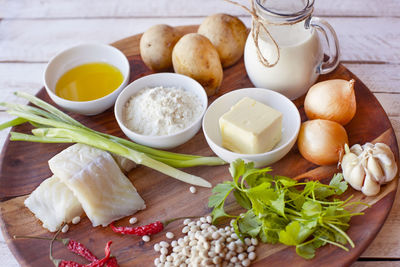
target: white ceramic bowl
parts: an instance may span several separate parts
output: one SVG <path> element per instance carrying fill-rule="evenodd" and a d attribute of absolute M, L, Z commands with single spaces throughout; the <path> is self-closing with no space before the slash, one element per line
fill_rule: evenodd
<path fill-rule="evenodd" d="M 47 65 L 44 75 L 44 82 L 46 91 L 52 100 L 58 105 L 66 110 L 85 115 L 94 115 L 102 112 L 111 107 L 115 102 L 116 98 L 129 81 L 130 68 L 128 60 L 124 54 L 119 50 L 111 46 L 103 44 L 82 44 L 63 51 L 52 58 Z M 111 93 L 101 98 L 90 101 L 75 101 L 67 100 L 56 95 L 55 90 L 56 84 L 60 77 L 67 71 L 77 66 L 93 62 L 102 62 L 110 64 L 114 66 L 120 70 L 124 78 L 122 84 L 115 90 Z"/>
<path fill-rule="evenodd" d="M 134 81 L 125 88 L 118 97 L 115 104 L 114 111 L 116 119 L 120 127 L 127 137 L 137 143 L 156 148 L 165 149 L 173 148 L 186 142 L 194 136 L 200 129 L 202 120 L 208 104 L 208 99 L 204 89 L 197 81 L 187 76 L 174 73 L 159 73 L 148 75 Z M 129 99 L 130 97 L 142 89 L 148 87 L 150 88 L 158 86 L 182 88 L 195 94 L 201 102 L 203 109 L 200 116 L 188 127 L 174 134 L 158 136 L 152 136 L 139 134 L 127 128 L 124 121 L 123 112 L 125 104 Z"/>
<path fill-rule="evenodd" d="M 203 132 L 210 147 L 214 153 L 227 162 L 231 162 L 239 158 L 243 159 L 247 162 L 253 161 L 257 167 L 268 165 L 278 161 L 288 153 L 295 143 L 299 132 L 301 121 L 299 112 L 293 102 L 283 95 L 272 90 L 257 88 L 246 88 L 233 91 L 223 95 L 217 99 L 209 106 L 203 119 Z M 281 140 L 271 151 L 258 154 L 242 154 L 233 152 L 222 147 L 222 139 L 219 126 L 219 118 L 241 99 L 246 96 L 265 104 L 279 111 L 283 114 L 282 127 L 282 136 Z"/>

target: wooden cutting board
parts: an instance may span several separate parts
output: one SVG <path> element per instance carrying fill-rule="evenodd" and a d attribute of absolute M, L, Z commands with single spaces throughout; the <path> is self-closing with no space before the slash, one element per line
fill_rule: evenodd
<path fill-rule="evenodd" d="M 68 144 L 45 144 L 7 141 L 3 149 L 0 160 L 0 214 L 2 231 L 12 252 L 22 266 L 53 266 L 48 256 L 49 241 L 25 239 L 13 240 L 13 235 L 31 235 L 53 237 L 23 204 L 25 199 L 43 180 L 51 175 L 46 161 L 68 146 Z M 392 206 L 398 183 L 397 179 L 387 185 L 383 186 L 379 195 L 375 197 L 365 197 L 359 192 L 349 189 L 345 195 L 354 195 L 354 199 L 372 204 L 371 208 L 364 209 L 365 215 L 352 218 L 348 233 L 357 246 L 348 252 L 330 245 L 317 250 L 315 259 L 307 261 L 296 255 L 294 248 L 281 245 L 260 244 L 257 249 L 257 258 L 253 266 L 311 266 L 346 266 L 356 260 L 372 241 L 382 226 Z M 204 215 L 211 211 L 207 206 L 208 198 L 211 193 L 210 189 L 198 188 L 196 195 L 189 192 L 190 186 L 145 167 L 140 166 L 129 173 L 129 177 L 146 203 L 147 209 L 136 214 L 140 225 L 176 217 Z M 340 64 L 333 73 L 321 76 L 320 80 L 339 78 L 348 80 L 352 78 L 356 80 L 355 88 L 357 103 L 357 113 L 351 122 L 345 127 L 349 136 L 350 144 L 370 142 L 384 142 L 390 146 L 399 162 L 398 146 L 393 129 L 387 116 L 377 100 L 365 85 L 354 75 Z M 93 228 L 86 216 L 79 224 L 70 226 L 70 231 L 61 235 L 82 242 L 100 258 L 104 255 L 104 247 L 107 241 L 113 240 L 112 253 L 116 257 L 121 266 L 151 266 L 155 257 L 159 255 L 152 249 L 155 243 L 166 239 L 164 232 L 153 236 L 150 242 L 144 243 L 140 237 L 117 235 L 108 228 L 99 227 Z M 321 179 L 326 182 L 336 172 L 341 171 L 335 166 L 316 166 L 303 159 L 295 146 L 282 160 L 272 165 L 273 173 L 300 179 L 304 178 Z M 135 35 L 112 44 L 121 50 L 129 58 L 131 70 L 131 81 L 148 74 L 152 73 L 142 62 L 139 52 L 139 42 L 141 35 Z M 253 87 L 247 76 L 242 60 L 224 71 L 224 79 L 218 94 L 209 99 L 210 103 L 221 94 L 240 88 Z M 86 125 L 96 130 L 119 136 L 123 136 L 114 118 L 113 110 L 111 109 L 99 115 L 88 117 L 70 114 Z M 230 178 L 227 165 L 215 167 L 197 167 L 184 169 L 186 171 L 205 178 L 214 185 Z M 193 139 L 172 151 L 209 156 L 213 155 L 206 142 L 201 130 Z M 54 249 L 56 258 L 69 259 L 84 263 L 81 259 L 73 255 L 61 244 L 56 244 Z M 174 232 L 176 237 L 181 236 L 181 222 L 175 222 L 167 226 L 166 231 Z M 301 113 L 302 121 L 306 120 L 303 107 L 304 97 L 294 101 Z M 13 131 L 28 133 L 31 128 L 28 124 L 13 128 Z M 198 26 L 184 26 L 180 28 L 186 32 L 195 32 Z M 41 98 L 53 104 L 43 89 L 37 95 Z M 128 217 L 118 222 L 128 226 Z"/>

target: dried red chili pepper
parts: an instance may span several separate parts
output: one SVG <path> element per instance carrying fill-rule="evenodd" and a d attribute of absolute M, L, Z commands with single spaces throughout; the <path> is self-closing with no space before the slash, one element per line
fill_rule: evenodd
<path fill-rule="evenodd" d="M 90 264 L 84 265 L 78 263 L 73 261 L 69 261 L 56 259 L 54 259 L 51 254 L 50 257 L 56 266 L 61 267 L 100 267 L 105 265 L 107 267 L 119 267 L 116 257 L 110 257 L 110 249 L 111 241 L 108 242 L 105 249 L 106 253 L 106 257 L 100 260 L 88 249 L 81 243 L 67 238 L 61 239 L 41 237 L 31 236 L 14 236 L 14 239 L 24 238 L 37 239 L 56 241 L 62 242 L 70 251 L 75 253 L 83 257 L 91 262 Z"/>
<path fill-rule="evenodd" d="M 177 220 L 189 218 L 199 218 L 196 216 L 194 217 L 181 217 L 168 220 L 164 222 L 158 221 L 152 223 L 147 225 L 140 226 L 134 227 L 130 227 L 124 226 L 116 227 L 113 221 L 110 225 L 111 228 L 114 232 L 122 234 L 136 235 L 139 236 L 150 235 L 155 234 L 160 232 L 170 223 Z"/>
<path fill-rule="evenodd" d="M 56 259 L 53 258 L 52 253 L 52 245 L 51 243 L 50 254 L 50 258 L 57 267 L 101 267 L 108 263 L 111 253 L 110 247 L 113 241 L 109 241 L 106 245 L 105 250 L 105 256 L 104 258 L 99 260 L 97 259 L 90 263 L 85 265 L 80 264 L 72 261 L 68 261 Z M 111 264 L 115 264 L 116 260 L 111 262 Z M 116 265 L 111 265 L 114 266 L 118 266 L 118 264 Z M 53 239 L 52 242 L 54 241 Z"/>
<path fill-rule="evenodd" d="M 69 250 L 83 257 L 89 261 L 92 262 L 99 259 L 92 253 L 92 252 L 81 243 L 70 239 L 62 239 L 64 244 L 65 245 L 64 241 L 68 243 L 66 245 Z"/>
<path fill-rule="evenodd" d="M 164 225 L 161 221 L 157 221 L 150 224 L 142 226 L 134 227 L 123 227 L 125 226 L 116 227 L 113 222 L 109 225 L 114 232 L 124 234 L 138 235 L 139 236 L 150 235 L 155 234 L 162 231 L 164 229 Z"/>
<path fill-rule="evenodd" d="M 75 253 L 83 257 L 89 261 L 92 262 L 99 259 L 87 248 L 81 243 L 74 240 L 67 238 L 63 238 L 65 239 L 55 239 L 55 241 L 58 241 L 63 243 L 70 251 Z M 52 238 L 41 237 L 29 236 L 14 236 L 14 239 L 24 238 L 37 239 L 48 240 L 52 240 Z"/>

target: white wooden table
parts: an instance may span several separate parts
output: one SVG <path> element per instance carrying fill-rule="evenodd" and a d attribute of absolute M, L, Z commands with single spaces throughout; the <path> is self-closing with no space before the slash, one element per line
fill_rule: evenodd
<path fill-rule="evenodd" d="M 152 25 L 162 23 L 173 25 L 199 24 L 207 16 L 214 13 L 227 13 L 238 16 L 250 27 L 250 17 L 242 10 L 221 0 L 155 0 L 151 1 L 131 0 L 0 0 L 0 101 L 23 102 L 12 95 L 13 91 L 20 90 L 34 94 L 43 86 L 42 77 L 47 61 L 58 52 L 76 44 L 87 42 L 109 43 L 144 31 Z M 340 41 L 343 64 L 354 73 L 367 85 L 381 103 L 388 115 L 395 130 L 398 141 L 400 136 L 400 0 L 315 0 L 315 15 L 323 17 L 335 28 Z M 353 266 L 400 266 L 400 201 L 398 197 L 383 228 L 376 239 Z M 0 250 L 1 266 L 19 266 L 1 235 L 0 242 Z M 7 138 L 8 131 L 1 131 L 0 136 L 0 149 Z M 0 123 L 10 119 L 4 112 L 0 112 Z"/>

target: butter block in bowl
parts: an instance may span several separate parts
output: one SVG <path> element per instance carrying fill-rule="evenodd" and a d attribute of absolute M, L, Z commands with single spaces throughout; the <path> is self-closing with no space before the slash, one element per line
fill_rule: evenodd
<path fill-rule="evenodd" d="M 235 90 L 225 94 L 216 99 L 208 108 L 203 118 L 202 126 L 205 137 L 208 144 L 215 154 L 227 162 L 231 162 L 239 158 L 247 162 L 254 162 L 256 168 L 275 163 L 281 159 L 291 150 L 297 139 L 301 122 L 299 111 L 292 101 L 280 93 L 271 90 L 260 88 L 245 88 Z M 270 121 L 261 125 L 259 120 Z M 254 100 L 263 106 L 260 106 L 252 100 Z M 277 112 L 270 111 L 269 107 Z"/>
<path fill-rule="evenodd" d="M 244 97 L 219 119 L 219 123 L 222 139 L 222 146 L 234 152 L 244 154 L 256 154 L 270 151 L 281 140 L 282 124 L 282 113 L 279 111 L 272 108 L 249 97 Z"/>

